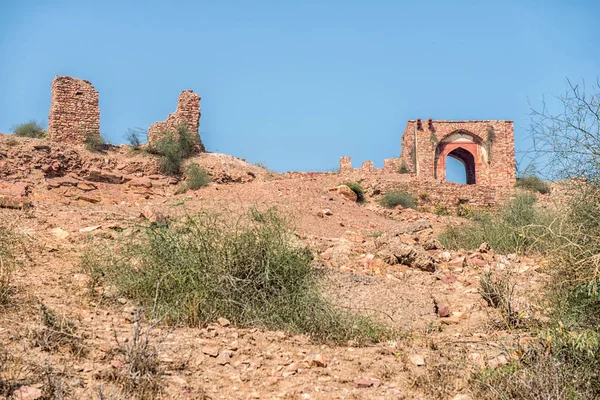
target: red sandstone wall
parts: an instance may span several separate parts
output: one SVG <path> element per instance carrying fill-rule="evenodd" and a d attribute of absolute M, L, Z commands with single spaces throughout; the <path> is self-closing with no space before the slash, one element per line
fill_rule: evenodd
<path fill-rule="evenodd" d="M 79 79 L 66 76 L 56 76 L 52 83 L 51 105 L 48 126 L 48 133 L 51 141 L 76 144 L 85 143 L 86 135 L 94 135 L 100 138 L 100 117 L 98 92 L 94 88 L 89 81 Z"/>
<path fill-rule="evenodd" d="M 161 138 L 168 132 L 176 132 L 178 127 L 183 124 L 187 127 L 189 131 L 194 137 L 198 144 L 198 150 L 202 152 L 206 150 L 201 140 L 199 133 L 199 126 L 201 114 L 200 103 L 200 96 L 190 90 L 183 90 L 178 99 L 178 105 L 176 111 L 168 116 L 166 121 L 153 123 L 148 132 L 148 137 L 149 143 L 154 143 Z"/>

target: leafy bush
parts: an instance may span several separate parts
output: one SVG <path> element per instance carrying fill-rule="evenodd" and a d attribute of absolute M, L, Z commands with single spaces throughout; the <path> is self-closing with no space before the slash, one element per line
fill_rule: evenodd
<path fill-rule="evenodd" d="M 99 152 L 103 150 L 104 146 L 104 141 L 100 135 L 96 133 L 92 132 L 87 132 L 85 135 L 85 146 L 88 151 L 93 152 Z"/>
<path fill-rule="evenodd" d="M 14 126 L 12 129 L 15 135 L 19 137 L 39 138 L 43 138 L 47 135 L 41 124 L 34 120 Z"/>
<path fill-rule="evenodd" d="M 191 163 L 186 170 L 186 180 L 178 191 L 178 193 L 183 193 L 190 189 L 193 190 L 197 190 L 203 187 L 208 185 L 211 181 L 210 176 L 206 170 L 202 168 L 196 163 Z"/>
<path fill-rule="evenodd" d="M 360 183 L 356 182 L 344 182 L 343 185 L 345 185 L 349 187 L 357 196 L 357 201 L 359 202 L 363 202 L 364 200 L 364 191 Z"/>
<path fill-rule="evenodd" d="M 542 194 L 546 194 L 550 192 L 550 188 L 549 184 L 545 182 L 536 176 L 529 176 L 525 177 L 517 178 L 516 187 L 534 192 L 540 193 Z"/>
<path fill-rule="evenodd" d="M 192 135 L 189 131 L 186 126 L 182 124 L 178 127 L 176 132 L 166 132 L 161 134 L 161 138 L 148 149 L 149 153 L 160 155 L 160 168 L 161 172 L 170 175 L 178 175 L 181 171 L 183 160 L 191 156 L 195 149 L 196 144 Z"/>
<path fill-rule="evenodd" d="M 383 195 L 379 202 L 383 207 L 390 208 L 394 208 L 400 204 L 403 208 L 416 208 L 417 202 L 416 198 L 412 195 L 406 192 L 402 191 L 391 191 L 393 192 L 388 192 Z"/>
<path fill-rule="evenodd" d="M 191 326 L 204 325 L 223 316 L 239 326 L 259 326 L 271 329 L 280 329 L 312 335 L 315 339 L 339 342 L 350 339 L 363 340 L 382 340 L 389 337 L 391 331 L 367 318 L 349 314 L 335 307 L 321 295 L 318 289 L 319 273 L 311 264 L 313 258 L 309 250 L 300 246 L 281 218 L 272 210 L 263 213 L 253 210 L 251 215 L 233 221 L 214 214 L 203 214 L 187 217 L 166 227 L 144 229 L 137 238 L 127 240 L 119 254 L 107 249 L 97 250 L 97 256 L 87 257 L 82 267 L 94 276 L 103 275 L 107 284 L 114 285 L 121 294 L 131 298 L 151 312 L 151 316 L 164 316 L 167 323 L 184 323 Z"/>
<path fill-rule="evenodd" d="M 533 194 L 523 193 L 516 196 L 514 200 L 508 202 L 497 212 L 491 214 L 487 213 L 475 213 L 471 216 L 472 220 L 468 224 L 450 225 L 437 237 L 445 247 L 451 249 L 477 249 L 481 243 L 486 242 L 494 249 L 501 252 L 521 252 L 539 249 L 542 244 L 537 239 L 544 231 L 543 225 L 551 219 L 548 211 L 537 210 L 534 206 L 536 198 Z"/>

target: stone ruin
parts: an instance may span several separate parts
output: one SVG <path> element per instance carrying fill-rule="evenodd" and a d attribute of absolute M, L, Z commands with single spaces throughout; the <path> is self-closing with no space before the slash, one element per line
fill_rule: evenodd
<path fill-rule="evenodd" d="M 93 135 L 100 139 L 100 122 L 99 99 L 98 93 L 89 81 L 66 76 L 56 76 L 52 82 L 51 104 L 49 117 L 48 130 L 49 137 L 52 141 L 79 144 L 85 143 L 87 135 Z"/>
<path fill-rule="evenodd" d="M 406 128 L 402 137 L 402 152 L 399 158 L 385 159 L 383 172 L 400 172 L 410 175 L 414 181 L 446 182 L 446 158 L 451 157 L 460 161 L 465 167 L 467 185 L 476 185 L 494 188 L 513 188 L 516 182 L 516 176 L 514 142 L 514 121 L 496 120 L 458 121 L 416 119 L 407 121 Z M 340 173 L 356 171 L 352 166 L 350 157 L 341 157 L 340 162 Z M 366 172 L 375 171 L 372 162 L 366 161 L 360 170 Z"/>
<path fill-rule="evenodd" d="M 64 142 L 74 144 L 84 144 L 89 135 L 96 136 L 100 141 L 100 122 L 99 99 L 98 93 L 89 81 L 66 76 L 56 76 L 52 83 L 51 103 L 48 126 L 49 139 L 56 142 Z M 186 127 L 196 142 L 197 151 L 204 152 L 205 148 L 200 138 L 199 132 L 200 112 L 200 96 L 191 90 L 184 90 L 180 94 L 176 111 L 168 116 L 166 121 L 153 123 L 148 131 L 148 137 L 149 143 L 154 143 L 169 132 L 176 132 L 182 124 Z"/>
<path fill-rule="evenodd" d="M 189 132 L 197 143 L 198 151 L 204 152 L 205 148 L 201 140 L 199 133 L 199 124 L 201 115 L 200 106 L 200 96 L 191 90 L 184 90 L 179 95 L 177 108 L 175 112 L 169 115 L 165 121 L 153 123 L 148 131 L 148 140 L 150 144 L 155 143 L 163 137 L 167 132 L 177 132 L 177 129 L 182 125 L 186 126 Z"/>

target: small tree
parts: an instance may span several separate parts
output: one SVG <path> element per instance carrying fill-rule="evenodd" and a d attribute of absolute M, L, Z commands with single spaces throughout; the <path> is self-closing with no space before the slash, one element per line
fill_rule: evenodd
<path fill-rule="evenodd" d="M 581 178 L 586 178 L 595 183 L 600 182 L 600 78 L 595 83 L 588 92 L 585 85 L 575 85 L 568 80 L 566 94 L 554 97 L 559 105 L 555 108 L 562 111 L 555 113 L 551 112 L 543 100 L 541 110 L 531 108 L 532 121 L 531 126 L 531 135 L 534 145 L 534 154 L 544 160 L 548 166 L 550 178 L 563 179 L 574 177 Z"/>
<path fill-rule="evenodd" d="M 129 128 L 126 135 L 126 138 L 129 143 L 133 148 L 134 149 L 138 150 L 142 143 L 142 139 L 147 136 L 147 132 L 144 130 L 140 128 Z"/>

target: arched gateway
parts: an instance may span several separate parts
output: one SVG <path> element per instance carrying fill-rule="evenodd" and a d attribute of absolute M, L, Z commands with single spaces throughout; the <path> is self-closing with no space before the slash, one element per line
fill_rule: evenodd
<path fill-rule="evenodd" d="M 460 161 L 465 167 L 466 183 L 496 187 L 511 187 L 515 185 L 516 179 L 514 152 L 514 130 L 512 121 L 436 121 L 432 120 L 424 121 L 418 120 L 408 121 L 402 140 L 401 163 L 404 169 L 417 175 L 419 179 L 446 181 L 446 160 L 448 156 Z"/>

